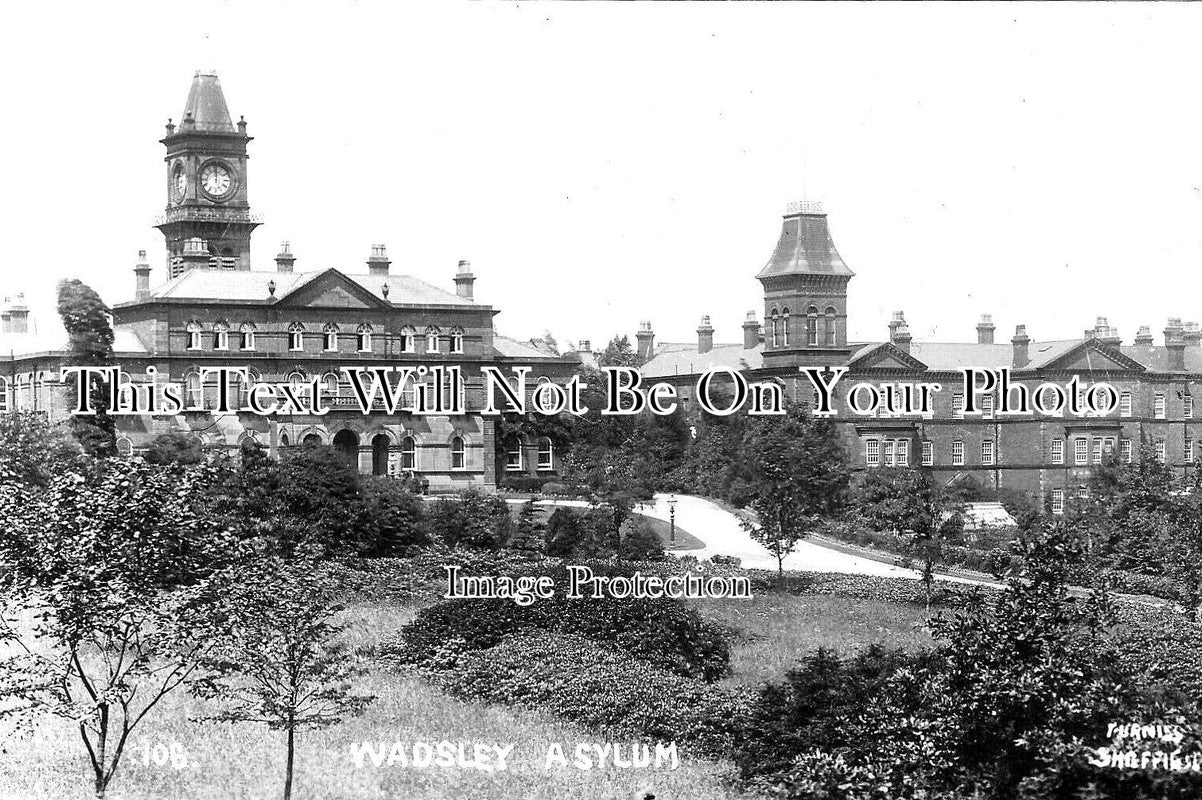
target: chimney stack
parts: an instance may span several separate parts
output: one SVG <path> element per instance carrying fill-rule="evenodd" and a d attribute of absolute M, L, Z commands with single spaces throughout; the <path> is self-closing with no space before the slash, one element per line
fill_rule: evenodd
<path fill-rule="evenodd" d="M 1146 326 L 1140 326 L 1134 340 L 1134 344 L 1138 346 L 1152 346 L 1154 343 L 1154 339 L 1150 331 L 1150 327 L 1145 325 Z"/>
<path fill-rule="evenodd" d="M 577 348 L 578 352 L 585 353 L 591 353 L 591 344 L 590 340 L 580 340 Z"/>
<path fill-rule="evenodd" d="M 994 344 L 994 340 L 995 326 L 992 320 L 991 314 L 982 314 L 977 325 L 978 344 Z"/>
<path fill-rule="evenodd" d="M 1012 366 L 1017 369 L 1025 367 L 1030 363 L 1029 352 L 1030 339 L 1027 334 L 1026 325 L 1017 325 L 1012 339 L 1013 355 Z"/>
<path fill-rule="evenodd" d="M 710 352 L 713 348 L 713 328 L 710 323 L 710 317 L 706 315 L 702 317 L 698 330 L 697 328 L 698 340 L 698 354 L 704 354 Z"/>
<path fill-rule="evenodd" d="M 899 328 L 906 326 L 903 311 L 895 311 L 888 325 L 889 335 L 889 341 L 894 342 Z"/>
<path fill-rule="evenodd" d="M 1182 333 L 1182 337 L 1187 347 L 1197 347 L 1202 345 L 1202 330 L 1197 322 L 1185 322 Z"/>
<path fill-rule="evenodd" d="M 1117 328 L 1109 325 L 1107 317 L 1103 316 L 1097 316 L 1094 329 L 1085 331 L 1085 339 L 1095 339 L 1105 345 L 1118 347 L 1121 343 L 1121 337 L 1118 332 Z"/>
<path fill-rule="evenodd" d="M 1167 365 L 1170 370 L 1179 371 L 1184 371 L 1184 359 L 1185 341 L 1183 337 L 1183 328 L 1180 318 L 1170 318 L 1164 331 L 1165 343 L 1168 356 L 1168 361 Z"/>
<path fill-rule="evenodd" d="M 4 300 L 4 305 L 0 312 L 0 332 L 4 333 L 23 334 L 29 332 L 29 309 L 25 302 L 24 293 L 19 293 L 14 301 L 6 296 Z"/>
<path fill-rule="evenodd" d="M 470 260 L 465 259 L 459 261 L 457 271 L 455 278 L 456 292 L 457 296 L 470 301 L 474 301 L 474 285 L 475 277 L 472 271 Z"/>
<path fill-rule="evenodd" d="M 136 287 L 135 298 L 140 300 L 150 297 L 150 273 L 151 269 L 146 257 L 146 250 L 138 250 L 138 261 L 134 269 L 136 280 Z"/>
<path fill-rule="evenodd" d="M 184 241 L 181 255 L 184 269 L 207 268 L 210 264 L 210 255 L 206 241 L 198 237 L 193 237 Z"/>
<path fill-rule="evenodd" d="M 759 345 L 761 341 L 761 328 L 760 323 L 754 310 L 749 310 L 742 325 L 743 331 L 743 346 L 745 350 L 749 350 L 753 349 Z"/>
<path fill-rule="evenodd" d="M 371 247 L 371 254 L 366 263 L 368 267 L 370 275 L 377 276 L 385 276 L 389 274 L 390 261 L 387 256 L 385 244 L 373 244 Z"/>
<path fill-rule="evenodd" d="M 281 249 L 275 258 L 278 273 L 292 273 L 294 270 L 294 264 L 296 259 L 291 250 L 290 242 L 285 241 L 280 244 Z"/>
<path fill-rule="evenodd" d="M 652 357 L 654 349 L 654 335 L 650 321 L 642 321 L 636 334 L 637 352 L 640 361 L 644 362 L 648 360 Z"/>

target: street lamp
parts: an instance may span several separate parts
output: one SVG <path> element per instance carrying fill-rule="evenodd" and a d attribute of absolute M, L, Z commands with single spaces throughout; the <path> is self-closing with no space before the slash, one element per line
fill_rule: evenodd
<path fill-rule="evenodd" d="M 678 500 L 675 495 L 671 495 L 667 501 L 670 515 L 670 533 L 669 548 L 675 548 L 676 544 L 675 511 Z"/>

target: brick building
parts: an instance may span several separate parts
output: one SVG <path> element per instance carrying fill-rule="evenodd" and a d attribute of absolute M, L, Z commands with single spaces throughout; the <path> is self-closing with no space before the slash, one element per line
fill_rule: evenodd
<path fill-rule="evenodd" d="M 571 376 L 579 362 L 500 335 L 492 327 L 496 309 L 475 299 L 475 276 L 468 260 L 459 261 L 453 275 L 454 290 L 445 290 L 393 270 L 384 245 L 373 245 L 362 268 L 305 270 L 285 242 L 271 270 L 253 270 L 249 241 L 260 220 L 249 208 L 246 121 L 232 122 L 216 74 L 196 73 L 178 126 L 169 122 L 164 136 L 167 206 L 157 225 L 167 243 L 166 283 L 151 287 L 152 270 L 143 253 L 136 266 L 133 299 L 112 305 L 116 362 L 139 381 L 152 366 L 159 381 L 181 384 L 188 407 L 217 408 L 217 379 L 201 380 L 202 367 L 249 367 L 249 381 L 235 380 L 227 389 L 242 401 L 254 382 L 301 384 L 315 377 L 321 380 L 329 413 L 261 416 L 245 411 L 188 410 L 175 416 L 118 416 L 120 451 L 141 449 L 157 434 L 172 431 L 194 433 L 206 447 L 234 450 L 249 438 L 275 452 L 307 443 L 332 444 L 364 473 L 414 472 L 427 478 L 433 491 L 495 485 L 498 468 L 514 473 L 554 473 L 555 447 L 547 440 L 505 442 L 496 449 L 494 420 L 469 411 L 483 406 L 482 366 L 532 366 L 532 375 L 561 380 Z M 65 332 L 45 320 L 41 330 L 20 296 L 0 308 L 0 351 L 8 357 L 0 376 L 0 410 L 34 410 L 59 418 L 67 414 L 68 395 L 58 369 L 67 362 Z M 459 366 L 464 374 L 467 415 L 362 413 L 341 370 L 341 366 Z"/>
<path fill-rule="evenodd" d="M 990 315 L 982 315 L 972 340 L 964 342 L 916 342 L 901 311 L 895 313 L 880 341 L 847 341 L 847 291 L 853 274 L 836 249 L 820 205 L 798 202 L 787 208 L 777 246 L 758 276 L 764 291 L 763 323 L 753 310 L 741 321 L 741 342 L 717 344 L 710 316 L 702 317 L 695 343 L 657 343 L 650 322 L 643 322 L 635 335 L 645 377 L 675 384 L 685 408 L 695 410 L 695 385 L 698 375 L 716 366 L 742 370 L 753 380 L 775 379 L 798 402 L 812 402 L 812 384 L 797 371 L 800 366 L 847 367 L 835 396 L 839 427 L 854 470 L 890 465 L 926 466 L 943 482 L 1027 491 L 1059 510 L 1068 496 L 1083 492 L 1091 469 L 1110 450 L 1127 459 L 1138 458 L 1143 445 L 1182 473 L 1195 468 L 1202 423 L 1195 423 L 1194 397 L 1202 398 L 1202 332 L 1196 324 L 1170 318 L 1161 344 L 1155 344 L 1148 327 L 1141 327 L 1132 344 L 1125 344 L 1104 317 L 1077 339 L 1045 341 L 1032 339 L 1025 324 L 1017 325 L 1010 341 L 995 342 L 995 326 Z M 994 414 L 1000 399 L 994 391 L 974 414 L 965 414 L 962 369 L 1003 369 L 1033 392 L 1046 381 L 1063 385 L 1075 375 L 1088 382 L 1108 382 L 1120 392 L 1119 408 L 1105 417 L 1080 415 L 1005 417 Z M 878 383 L 938 382 L 943 388 L 927 414 L 858 416 L 845 407 L 845 390 L 859 381 Z"/>

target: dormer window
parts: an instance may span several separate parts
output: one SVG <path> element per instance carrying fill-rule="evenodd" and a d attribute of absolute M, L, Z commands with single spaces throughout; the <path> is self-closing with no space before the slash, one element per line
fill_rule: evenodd
<path fill-rule="evenodd" d="M 323 330 L 323 349 L 328 352 L 338 351 L 338 327 L 334 324 L 327 324 Z"/>
<path fill-rule="evenodd" d="M 460 354 L 464 352 L 464 332 L 462 328 L 455 327 L 451 330 L 450 339 L 450 353 Z"/>
<path fill-rule="evenodd" d="M 425 335 L 426 337 L 426 353 L 439 353 L 439 337 L 441 332 L 437 326 L 431 326 L 426 329 Z"/>
<path fill-rule="evenodd" d="M 364 323 L 357 328 L 356 335 L 356 348 L 358 352 L 371 352 L 372 348 L 372 335 L 373 329 L 370 324 Z"/>
<path fill-rule="evenodd" d="M 403 326 L 400 331 L 400 351 L 403 353 L 415 353 L 415 348 L 416 330 L 410 326 Z"/>
<path fill-rule="evenodd" d="M 202 329 L 199 323 L 193 322 L 188 324 L 187 329 L 187 349 L 192 350 L 198 350 L 202 349 Z"/>
<path fill-rule="evenodd" d="M 222 322 L 214 324 L 213 350 L 229 350 L 229 338 L 228 325 Z"/>
<path fill-rule="evenodd" d="M 239 336 L 240 334 L 240 349 L 245 350 L 254 350 L 256 346 L 255 339 L 255 326 L 251 323 L 243 323 L 240 327 Z"/>
<path fill-rule="evenodd" d="M 291 351 L 303 351 L 303 326 L 299 323 L 292 323 L 288 329 L 288 349 Z"/>

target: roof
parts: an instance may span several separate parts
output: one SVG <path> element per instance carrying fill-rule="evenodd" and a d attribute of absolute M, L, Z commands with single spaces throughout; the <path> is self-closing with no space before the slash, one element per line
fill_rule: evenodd
<path fill-rule="evenodd" d="M 503 357 L 523 359 L 547 359 L 564 360 L 559 356 L 536 348 L 529 344 L 510 337 L 494 334 L 493 339 L 493 349 L 495 354 Z"/>
<path fill-rule="evenodd" d="M 0 356 L 20 356 L 44 353 L 66 353 L 69 349 L 68 335 L 56 318 L 53 323 L 35 326 L 36 329 L 27 333 L 0 333 Z M 148 349 L 132 330 L 116 327 L 114 331 L 114 342 L 113 349 L 115 353 L 148 353 Z"/>
<path fill-rule="evenodd" d="M 780 237 L 771 258 L 757 275 L 758 279 L 796 274 L 853 276 L 853 272 L 849 269 L 837 251 L 828 228 L 826 215 L 822 213 L 796 213 L 784 215 Z"/>
<path fill-rule="evenodd" d="M 698 353 L 696 343 L 687 345 L 666 343 L 656 348 L 656 354 L 641 367 L 643 377 L 652 378 L 696 374 L 715 368 L 727 368 L 737 370 L 761 368 L 763 361 L 762 354 L 763 344 L 747 350 L 741 344 L 715 344 L 711 350 L 703 354 Z"/>
<path fill-rule="evenodd" d="M 197 71 L 190 88 L 181 120 L 186 120 L 190 115 L 195 125 L 195 130 L 216 132 L 231 133 L 235 131 L 217 75 L 212 72 Z"/>
<path fill-rule="evenodd" d="M 1118 348 L 1123 354 L 1145 365 L 1149 371 L 1158 372 L 1177 372 L 1169 367 L 1169 349 L 1163 346 L 1139 345 L 1129 345 Z M 1195 346 L 1188 346 L 1183 349 L 1185 372 L 1197 373 L 1202 372 L 1202 348 Z"/>
<path fill-rule="evenodd" d="M 152 298 L 209 299 L 237 301 L 264 301 L 271 296 L 268 284 L 274 282 L 276 300 L 283 299 L 320 276 L 330 272 L 335 272 L 352 281 L 381 299 L 385 299 L 383 287 L 387 283 L 389 290 L 386 300 L 394 304 L 456 305 L 476 305 L 471 301 L 410 276 L 397 274 L 379 275 L 343 273 L 332 269 L 305 272 L 287 273 L 202 268 L 188 270 L 151 291 Z"/>

